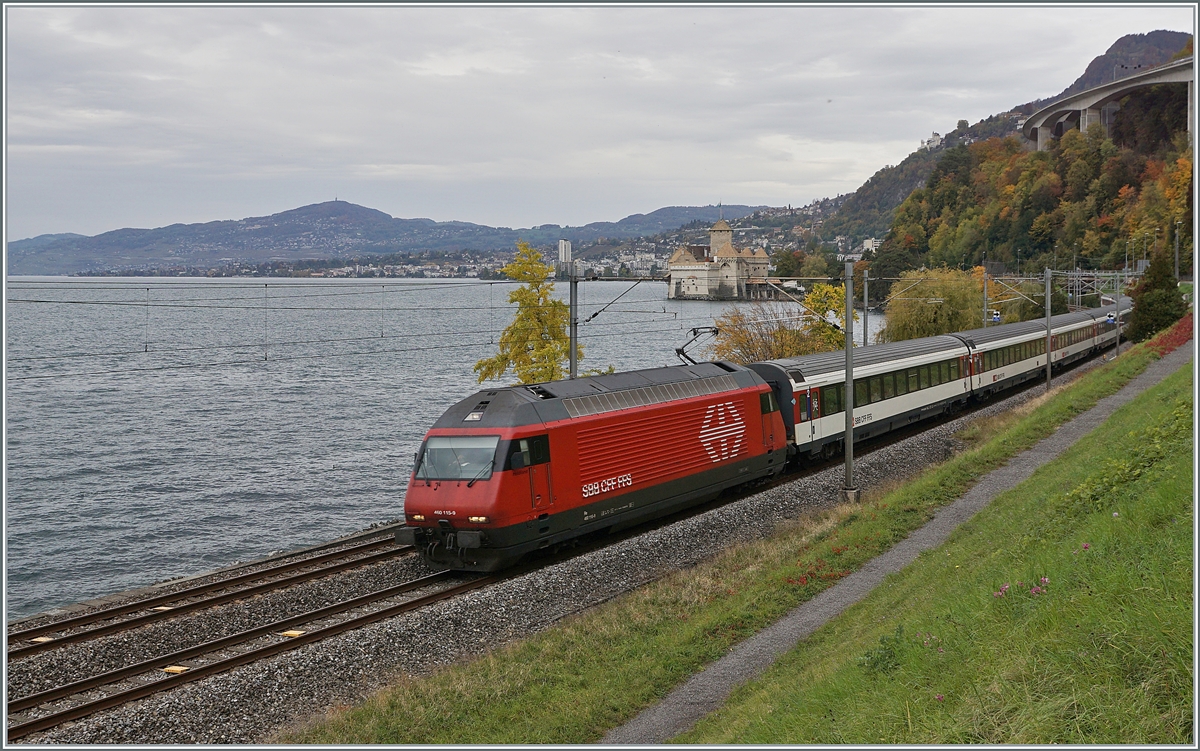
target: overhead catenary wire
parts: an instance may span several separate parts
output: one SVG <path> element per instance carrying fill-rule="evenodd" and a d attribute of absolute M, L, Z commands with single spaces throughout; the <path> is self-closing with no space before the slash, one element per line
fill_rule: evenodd
<path fill-rule="evenodd" d="M 250 359 L 202 362 L 91 371 L 83 371 L 17 376 L 9 375 L 7 381 L 41 380 L 98 375 L 118 375 L 130 373 L 193 369 L 224 366 L 256 364 L 261 364 L 264 360 L 256 358 Z M 269 361 L 275 363 L 292 361 L 364 356 L 465 348 L 481 348 L 491 346 L 484 341 L 459 344 L 441 344 L 422 347 L 410 347 L 395 349 L 378 349 L 350 352 L 320 353 L 297 355 L 277 355 Z M 591 339 L 618 336 L 628 336 L 626 331 L 591 334 L 584 338 Z M 655 333 L 681 330 L 677 326 L 655 329 L 640 329 L 648 333 Z M 256 345 L 250 344 L 240 346 L 248 349 Z M 373 341 L 378 341 L 374 336 L 366 338 Z M 142 354 L 135 351 L 130 354 Z"/>
<path fill-rule="evenodd" d="M 420 332 L 386 335 L 380 338 L 374 335 L 317 339 L 299 339 L 273 342 L 271 346 L 281 347 L 344 343 L 382 339 L 394 339 L 460 336 L 483 333 L 477 327 L 469 330 Z M 144 353 L 143 350 L 118 350 L 109 352 L 89 352 L 9 357 L 9 363 L 63 359 L 94 358 L 125 356 Z M 156 348 L 154 354 L 172 354 L 237 349 L 258 346 L 250 341 L 237 343 L 205 345 L 192 347 Z M 631 320 L 606 321 L 605 327 L 640 326 L 644 324 L 661 322 L 663 318 L 639 318 Z M 683 322 L 712 320 L 710 316 L 692 316 L 681 318 L 675 317 L 669 320 Z M 499 328 L 490 328 L 485 331 L 491 336 L 503 330 Z M 604 335 L 588 333 L 584 338 Z M 634 311 L 641 314 L 646 311 Z"/>
<path fill-rule="evenodd" d="M 512 281 L 476 283 L 432 284 L 381 284 L 377 290 L 373 283 L 368 290 L 358 283 L 353 291 L 324 292 L 305 289 L 303 294 L 273 295 L 270 288 L 294 290 L 298 285 L 261 282 L 231 285 L 248 291 L 262 285 L 262 299 L 256 304 L 212 305 L 213 300 L 251 303 L 248 296 L 189 298 L 189 302 L 150 299 L 151 289 L 176 289 L 183 285 L 167 284 L 141 285 L 147 296 L 144 300 L 92 300 L 37 298 L 12 298 L 8 302 L 30 304 L 124 306 L 139 305 L 144 308 L 145 338 L 140 349 L 8 357 L 8 363 L 27 363 L 94 358 L 119 358 L 137 355 L 169 356 L 210 351 L 236 352 L 254 344 L 239 342 L 182 347 L 165 347 L 160 344 L 150 351 L 149 315 L 151 307 L 191 309 L 242 310 L 262 308 L 262 358 L 274 361 L 424 351 L 425 347 L 300 354 L 285 354 L 287 347 L 346 344 L 371 340 L 377 341 L 488 334 L 488 343 L 440 344 L 439 348 L 493 347 L 498 328 L 408 333 L 389 335 L 386 330 L 386 315 L 390 312 L 445 310 L 483 310 L 512 311 L 514 304 L 492 305 L 491 290 L 495 284 L 515 285 Z M 285 341 L 271 341 L 269 313 L 290 311 L 351 312 L 366 310 L 380 312 L 380 335 L 325 338 L 302 338 Z M 585 341 L 599 337 L 624 336 L 631 325 L 652 333 L 683 330 L 691 322 L 711 322 L 711 315 L 688 316 L 677 310 L 671 311 L 657 304 L 662 298 L 621 300 L 644 280 L 638 280 L 614 299 L 602 305 L 589 305 L 615 314 L 637 316 L 631 319 L 606 319 L 605 332 L 587 332 L 582 337 Z M 485 283 L 489 293 L 488 306 L 406 306 L 388 307 L 384 298 L 387 292 L 409 292 L 418 286 L 422 291 L 480 285 Z M 144 372 L 158 370 L 206 367 L 243 361 L 231 360 L 208 363 L 172 363 L 156 366 L 123 367 L 117 369 L 17 375 L 10 373 L 10 380 L 29 380 L 37 378 L 59 378 L 99 373 Z M 278 304 L 279 300 L 313 297 L 339 297 L 379 293 L 381 300 L 377 306 L 313 306 Z M 646 328 L 646 324 L 660 324 L 664 315 L 671 315 L 670 326 Z M 642 306 L 654 302 L 658 310 L 626 309 L 622 306 Z M 61 285 L 49 286 L 43 285 L 22 285 L 26 288 L 63 290 Z M 68 285 L 68 289 L 96 290 L 96 285 Z M 131 284 L 117 284 L 112 289 L 128 290 Z M 279 356 L 269 355 L 274 348 Z"/>

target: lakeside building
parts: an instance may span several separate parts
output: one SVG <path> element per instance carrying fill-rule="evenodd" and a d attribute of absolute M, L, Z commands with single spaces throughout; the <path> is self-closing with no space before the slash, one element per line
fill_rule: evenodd
<path fill-rule="evenodd" d="M 709 246 L 693 245 L 679 247 L 668 261 L 668 299 L 727 300 L 773 299 L 777 291 L 767 282 L 769 257 L 764 248 L 738 250 L 732 245 L 733 229 L 722 219 L 716 222 L 709 231 Z"/>

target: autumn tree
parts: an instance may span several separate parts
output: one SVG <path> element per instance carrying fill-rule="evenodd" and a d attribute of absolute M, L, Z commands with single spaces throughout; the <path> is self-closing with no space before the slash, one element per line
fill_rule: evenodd
<path fill-rule="evenodd" d="M 799 270 L 799 276 L 803 278 L 813 279 L 822 278 L 827 278 L 829 273 L 828 265 L 824 256 L 819 253 L 813 253 L 804 258 Z"/>
<path fill-rule="evenodd" d="M 1158 331 L 1166 328 L 1186 314 L 1186 306 L 1173 275 L 1172 260 L 1168 260 L 1168 252 L 1162 251 L 1153 254 L 1145 275 L 1129 293 L 1134 302 L 1129 322 L 1128 337 L 1131 341 L 1143 341 Z"/>
<path fill-rule="evenodd" d="M 554 270 L 552 266 L 542 261 L 542 254 L 521 240 L 514 260 L 501 269 L 508 277 L 524 284 L 509 294 L 508 301 L 518 306 L 512 321 L 500 336 L 499 349 L 495 356 L 478 361 L 474 366 L 480 383 L 488 379 L 498 379 L 511 370 L 522 384 L 538 383 L 562 379 L 567 373 L 563 366 L 569 359 L 569 309 L 566 303 L 553 297 L 554 284 L 550 280 Z M 584 350 L 579 346 L 576 358 L 582 359 Z"/>
<path fill-rule="evenodd" d="M 886 303 L 886 324 L 877 337 L 881 342 L 893 342 L 979 328 L 982 324 L 982 281 L 971 273 L 955 269 L 940 268 L 931 270 L 924 269 L 904 272 L 891 286 Z"/>
<path fill-rule="evenodd" d="M 775 268 L 773 276 L 780 277 L 794 277 L 799 276 L 800 265 L 804 257 L 803 251 L 794 251 L 782 249 L 775 252 L 772 256 L 772 261 Z"/>
<path fill-rule="evenodd" d="M 1044 319 L 1045 315 L 1044 288 L 1043 284 L 1027 283 L 1020 286 L 1021 290 L 1027 299 L 1022 299 L 1014 306 L 1016 311 L 1007 311 L 1003 322 L 1008 323 Z M 1051 295 L 1051 315 L 1058 315 L 1068 312 L 1068 302 L 1067 295 L 1060 286 L 1052 286 Z M 1009 312 L 1016 312 L 1011 317 Z"/>
<path fill-rule="evenodd" d="M 841 349 L 844 344 L 844 333 L 829 319 L 844 320 L 844 288 L 818 283 L 801 302 L 757 302 L 751 305 L 730 309 L 715 321 L 720 333 L 711 349 L 711 355 L 715 358 L 744 364 Z"/>

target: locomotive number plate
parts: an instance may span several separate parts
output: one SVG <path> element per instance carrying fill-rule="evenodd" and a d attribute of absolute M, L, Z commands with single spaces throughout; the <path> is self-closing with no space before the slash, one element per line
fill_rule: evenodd
<path fill-rule="evenodd" d="M 613 491 L 613 490 L 632 486 L 633 482 L 631 473 L 609 478 L 596 482 L 584 484 L 581 489 L 583 498 L 587 498 L 592 497 Z"/>

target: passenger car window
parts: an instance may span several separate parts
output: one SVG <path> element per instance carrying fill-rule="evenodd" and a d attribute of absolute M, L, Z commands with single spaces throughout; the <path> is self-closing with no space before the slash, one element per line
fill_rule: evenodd
<path fill-rule="evenodd" d="M 866 379 L 861 379 L 854 382 L 854 404 L 855 408 L 869 404 L 868 395 L 868 385 Z"/>
<path fill-rule="evenodd" d="M 843 411 L 841 400 L 843 386 L 839 385 L 829 386 L 821 388 L 821 397 L 823 401 L 823 405 L 820 412 L 820 416 L 825 417 Z"/>

